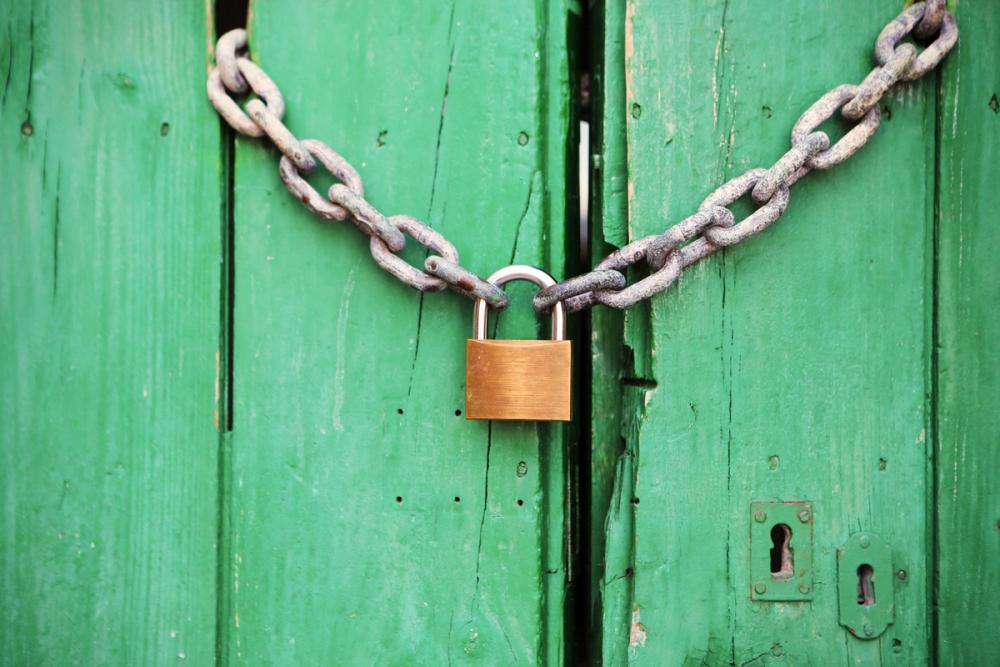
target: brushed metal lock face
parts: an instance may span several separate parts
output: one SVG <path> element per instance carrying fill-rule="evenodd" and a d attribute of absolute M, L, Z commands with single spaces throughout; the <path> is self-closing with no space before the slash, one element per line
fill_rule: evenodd
<path fill-rule="evenodd" d="M 570 421 L 571 417 L 571 342 L 538 340 L 484 340 L 468 339 L 467 344 L 466 396 L 466 416 L 471 419 Z"/>
<path fill-rule="evenodd" d="M 474 311 L 474 337 L 467 340 L 466 397 L 466 418 L 474 420 L 510 420 L 569 421 L 571 417 L 571 342 L 565 339 L 565 314 L 563 304 L 558 302 L 552 309 L 552 340 L 487 340 L 487 306 L 484 300 L 478 299 Z M 511 280 L 527 280 L 545 288 L 556 282 L 544 272 L 531 266 L 512 265 L 498 271 L 488 278 L 489 282 L 499 285 Z"/>

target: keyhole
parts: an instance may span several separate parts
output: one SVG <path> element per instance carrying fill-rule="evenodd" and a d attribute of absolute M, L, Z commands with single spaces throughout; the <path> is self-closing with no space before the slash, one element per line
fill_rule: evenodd
<path fill-rule="evenodd" d="M 770 569 L 773 578 L 789 578 L 794 574 L 793 555 L 790 546 L 790 541 L 792 533 L 788 525 L 783 523 L 774 525 L 770 533 L 773 545 L 770 551 Z"/>
<path fill-rule="evenodd" d="M 862 564 L 857 568 L 858 582 L 858 605 L 865 606 L 870 606 L 874 605 L 876 601 L 875 594 L 875 588 L 873 580 L 873 569 L 871 565 L 867 564 Z"/>

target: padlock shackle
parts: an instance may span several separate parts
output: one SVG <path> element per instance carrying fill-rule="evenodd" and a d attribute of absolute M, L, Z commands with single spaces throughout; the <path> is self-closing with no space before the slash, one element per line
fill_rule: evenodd
<path fill-rule="evenodd" d="M 519 280 L 526 280 L 542 288 L 553 286 L 557 282 L 547 273 L 537 268 L 527 265 L 510 265 L 497 271 L 487 278 L 488 282 L 500 286 L 510 281 Z M 481 340 L 487 338 L 488 321 L 488 305 L 484 299 L 476 299 L 474 307 L 474 327 L 473 338 Z M 551 340 L 566 340 L 566 316 L 563 302 L 557 302 L 552 308 L 551 329 Z"/>

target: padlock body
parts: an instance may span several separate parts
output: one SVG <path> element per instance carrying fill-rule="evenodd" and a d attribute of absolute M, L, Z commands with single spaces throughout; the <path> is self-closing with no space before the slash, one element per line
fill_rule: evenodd
<path fill-rule="evenodd" d="M 571 342 L 564 340 L 510 340 L 468 339 L 467 344 L 466 394 L 466 418 L 480 420 L 512 420 L 567 421 L 571 420 Z"/>

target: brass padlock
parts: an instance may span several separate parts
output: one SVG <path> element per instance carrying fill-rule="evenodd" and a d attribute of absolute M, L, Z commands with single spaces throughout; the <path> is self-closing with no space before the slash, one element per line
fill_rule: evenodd
<path fill-rule="evenodd" d="M 552 309 L 552 340 L 487 340 L 488 308 L 485 300 L 477 299 L 474 308 L 474 337 L 467 340 L 466 396 L 466 418 L 480 420 L 514 420 L 567 421 L 571 420 L 571 342 L 565 339 L 566 327 L 564 306 L 560 301 Z M 498 286 L 512 280 L 527 280 L 543 288 L 555 284 L 554 278 L 532 266 L 511 265 L 495 273 L 487 279 Z"/>

